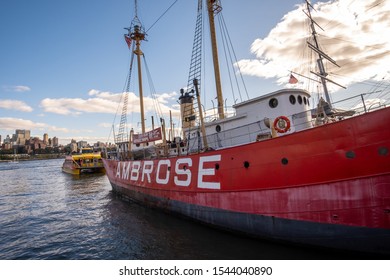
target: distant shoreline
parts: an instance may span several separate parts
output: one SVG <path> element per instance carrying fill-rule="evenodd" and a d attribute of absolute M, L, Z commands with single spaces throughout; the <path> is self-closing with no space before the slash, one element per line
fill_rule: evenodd
<path fill-rule="evenodd" d="M 4 155 L 0 156 L 0 162 L 12 162 L 16 160 L 17 161 L 24 161 L 41 160 L 54 159 L 65 158 L 66 155 L 64 154 L 37 154 L 39 155 L 27 156 L 20 156 L 20 158 L 17 154 L 14 158 L 14 155 Z"/>

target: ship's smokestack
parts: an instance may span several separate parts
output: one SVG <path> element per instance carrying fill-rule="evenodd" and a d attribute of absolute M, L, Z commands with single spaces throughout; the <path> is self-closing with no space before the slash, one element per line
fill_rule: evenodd
<path fill-rule="evenodd" d="M 182 123 L 182 127 L 183 131 L 186 129 L 195 125 L 195 118 L 196 120 L 193 103 L 194 96 L 190 93 L 193 93 L 193 89 L 191 92 L 184 92 L 184 88 L 180 90 L 181 95 L 179 98 L 180 104 Z"/>

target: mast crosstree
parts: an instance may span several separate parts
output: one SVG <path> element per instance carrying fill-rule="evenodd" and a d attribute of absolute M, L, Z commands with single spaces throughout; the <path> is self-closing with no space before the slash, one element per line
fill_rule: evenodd
<path fill-rule="evenodd" d="M 326 101 L 329 105 L 330 109 L 332 108 L 332 104 L 327 86 L 327 82 L 330 82 L 344 88 L 343 86 L 327 78 L 328 74 L 326 71 L 323 60 L 324 58 L 336 66 L 340 67 L 335 60 L 334 60 L 324 52 L 320 48 L 317 38 L 316 26 L 322 29 L 318 23 L 313 20 L 311 12 L 311 9 L 314 9 L 309 0 L 305 0 L 306 2 L 306 7 L 307 11 L 303 13 L 305 13 L 308 17 L 310 21 L 310 28 L 312 33 L 312 37 L 313 43 L 307 42 L 308 47 L 317 53 L 318 57 L 317 61 L 317 65 L 319 69 L 319 73 L 309 71 L 313 74 L 317 76 L 321 79 L 321 84 L 322 84 Z"/>

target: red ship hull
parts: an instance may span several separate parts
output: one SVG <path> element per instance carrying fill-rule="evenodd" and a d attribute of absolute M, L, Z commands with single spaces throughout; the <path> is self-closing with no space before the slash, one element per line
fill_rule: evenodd
<path fill-rule="evenodd" d="M 105 169 L 114 190 L 127 197 L 147 205 L 183 215 L 214 226 L 255 236 L 277 240 L 378 253 L 390 254 L 390 128 L 390 108 L 387 108 L 344 120 L 280 137 L 239 146 L 180 157 L 133 161 L 104 160 Z"/>

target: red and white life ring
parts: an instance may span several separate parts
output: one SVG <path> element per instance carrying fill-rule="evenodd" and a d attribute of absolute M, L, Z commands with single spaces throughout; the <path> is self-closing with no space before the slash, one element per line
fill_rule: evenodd
<path fill-rule="evenodd" d="M 291 125 L 291 123 L 289 119 L 285 116 L 280 116 L 275 119 L 273 124 L 276 131 L 280 133 L 284 133 L 288 131 L 290 129 Z"/>

